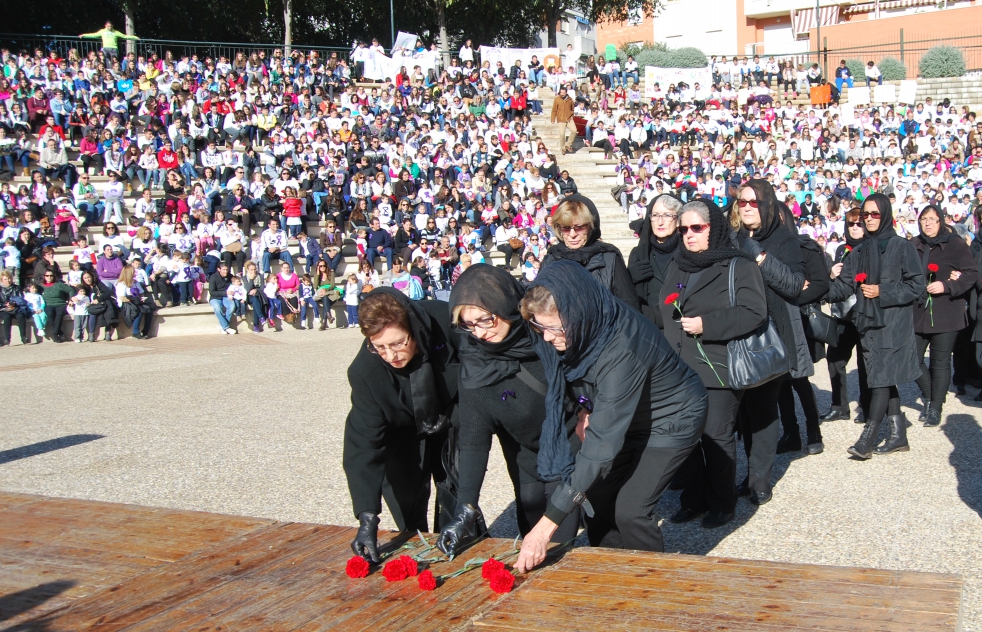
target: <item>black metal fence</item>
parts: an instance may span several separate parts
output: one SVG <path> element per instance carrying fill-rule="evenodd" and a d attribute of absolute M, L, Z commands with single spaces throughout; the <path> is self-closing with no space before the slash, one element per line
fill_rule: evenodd
<path fill-rule="evenodd" d="M 239 52 L 248 56 L 254 52 L 265 52 L 268 57 L 276 50 L 284 51 L 283 44 L 260 43 L 203 42 L 193 41 L 142 39 L 132 42 L 133 49 L 138 56 L 146 57 L 156 52 L 162 59 L 169 50 L 176 60 L 185 55 L 197 55 L 202 59 L 210 57 L 216 60 L 223 57 L 231 61 Z M 73 49 L 82 57 L 87 56 L 89 52 L 101 50 L 101 39 L 62 35 L 24 34 L 0 33 L 0 47 L 6 48 L 15 54 L 23 50 L 30 52 L 40 49 L 46 52 L 54 50 L 63 58 Z M 331 53 L 337 53 L 339 57 L 347 58 L 351 49 L 336 47 L 312 46 L 293 44 L 290 49 L 306 53 L 316 51 L 322 59 L 328 58 Z M 129 41 L 120 40 L 121 52 L 125 52 Z"/>

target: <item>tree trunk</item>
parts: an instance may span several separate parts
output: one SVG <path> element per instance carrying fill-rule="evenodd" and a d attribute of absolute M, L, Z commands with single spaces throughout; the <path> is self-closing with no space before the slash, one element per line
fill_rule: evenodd
<path fill-rule="evenodd" d="M 283 0 L 284 2 L 283 8 L 284 20 L 284 53 L 285 57 L 289 57 L 291 53 L 292 37 L 292 0 Z"/>
<path fill-rule="evenodd" d="M 563 13 L 563 9 L 561 0 L 552 0 L 549 4 L 549 10 L 547 16 L 548 47 L 553 48 L 557 47 L 557 24 Z"/>
<path fill-rule="evenodd" d="M 445 20 L 445 10 L 446 4 L 445 0 L 436 0 L 436 6 L 438 22 L 439 36 L 439 44 L 443 66 L 444 70 L 450 66 L 450 55 L 448 38 Z"/>
<path fill-rule="evenodd" d="M 135 35 L 135 23 L 133 2 L 129 0 L 123 3 L 124 14 L 125 18 L 124 23 L 124 29 L 126 34 L 131 36 Z M 128 54 L 135 53 L 135 40 L 126 40 L 126 53 Z"/>

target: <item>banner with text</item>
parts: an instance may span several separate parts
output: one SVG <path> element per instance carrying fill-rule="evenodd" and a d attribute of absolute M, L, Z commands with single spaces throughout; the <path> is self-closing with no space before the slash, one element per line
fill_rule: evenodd
<path fill-rule="evenodd" d="M 654 84 L 658 82 L 660 89 L 664 92 L 673 84 L 677 86 L 679 82 L 683 82 L 692 87 L 698 82 L 703 89 L 712 86 L 712 74 L 709 67 L 699 68 L 665 68 L 649 66 L 644 66 L 645 86 L 645 97 L 650 98 L 654 96 Z"/>
<path fill-rule="evenodd" d="M 427 51 L 416 55 L 395 54 L 392 58 L 376 52 L 370 52 L 365 62 L 365 69 L 364 76 L 368 79 L 381 81 L 387 79 L 394 80 L 401 68 L 405 67 L 408 74 L 412 75 L 415 66 L 419 66 L 424 74 L 435 67 L 435 61 L 431 52 Z"/>

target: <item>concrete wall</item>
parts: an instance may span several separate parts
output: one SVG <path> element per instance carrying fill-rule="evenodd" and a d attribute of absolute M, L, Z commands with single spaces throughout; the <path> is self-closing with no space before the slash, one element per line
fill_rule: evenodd
<path fill-rule="evenodd" d="M 737 33 L 734 27 L 737 22 L 737 4 L 732 0 L 676 0 L 664 3 L 659 13 L 653 17 L 645 17 L 640 24 L 632 25 L 625 22 L 598 25 L 598 49 L 602 51 L 606 44 L 612 43 L 618 46 L 626 43 L 647 41 L 664 43 L 673 48 L 692 46 L 700 49 L 707 54 L 733 55 L 737 50 Z"/>

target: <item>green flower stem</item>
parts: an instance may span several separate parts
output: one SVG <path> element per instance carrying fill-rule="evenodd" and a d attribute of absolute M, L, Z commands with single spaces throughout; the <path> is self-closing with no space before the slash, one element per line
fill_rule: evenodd
<path fill-rule="evenodd" d="M 718 374 L 714 366 L 714 363 L 710 361 L 699 339 L 698 335 L 693 335 L 702 360 L 709 366 L 720 383 L 721 387 L 725 388 L 725 384 Z M 673 306 L 678 310 L 681 317 L 685 317 L 677 300 L 673 302 Z"/>

